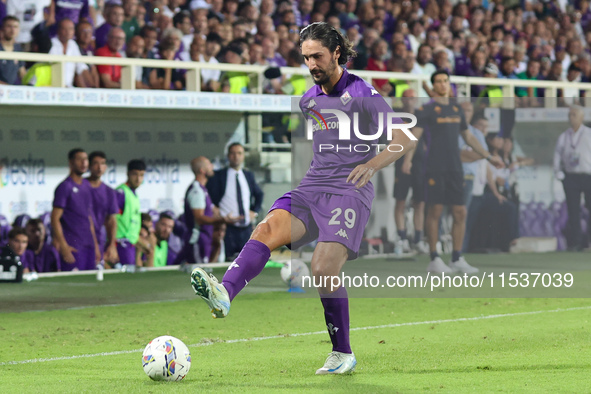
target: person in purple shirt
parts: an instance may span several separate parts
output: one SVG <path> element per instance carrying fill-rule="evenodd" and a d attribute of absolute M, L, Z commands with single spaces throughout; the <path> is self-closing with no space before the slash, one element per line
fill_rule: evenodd
<path fill-rule="evenodd" d="M 26 254 L 26 265 L 24 268 L 24 273 L 33 272 L 41 273 L 44 272 L 54 272 L 61 271 L 59 254 L 53 245 L 46 243 L 46 228 L 41 219 L 31 219 L 27 224 L 25 228 L 28 238 L 28 242 Z"/>
<path fill-rule="evenodd" d="M 109 31 L 114 27 L 121 27 L 124 21 L 125 16 L 123 6 L 116 4 L 109 4 L 106 13 L 106 21 L 100 26 L 96 29 L 95 34 L 95 47 L 100 48 L 107 45 L 107 40 Z"/>
<path fill-rule="evenodd" d="M 213 242 L 214 225 L 223 223 L 230 224 L 234 224 L 244 217 L 233 217 L 229 215 L 226 217 L 221 217 L 218 210 L 213 203 L 206 187 L 209 178 L 214 176 L 213 166 L 209 159 L 202 156 L 193 159 L 191 162 L 191 170 L 195 175 L 195 179 L 188 188 L 185 197 L 185 209 L 182 219 L 186 226 L 187 230 L 185 234 L 184 246 L 181 252 L 176 259 L 175 264 L 182 264 L 209 263 L 209 257 L 211 253 Z"/>
<path fill-rule="evenodd" d="M 92 190 L 89 182 L 81 176 L 88 170 L 88 155 L 83 149 L 74 148 L 68 154 L 70 173 L 68 177 L 58 185 L 55 192 L 51 217 L 51 223 L 53 242 L 61 257 L 60 263 L 62 271 L 81 270 L 90 270 L 96 268 L 96 263 L 100 261 L 101 256 L 95 232 L 92 207 Z"/>
<path fill-rule="evenodd" d="M 89 162 L 90 176 L 87 178 L 92 188 L 93 210 L 94 218 L 95 232 L 101 253 L 104 251 L 104 260 L 110 263 L 115 263 L 119 261 L 117 250 L 116 238 L 117 224 L 116 216 L 119 212 L 116 192 L 111 188 L 101 181 L 101 177 L 107 172 L 107 161 L 105 153 L 101 151 L 94 151 L 89 156 Z"/>
<path fill-rule="evenodd" d="M 86 20 L 90 22 L 89 4 L 89 0 L 52 0 L 49 17 L 50 21 L 53 21 L 54 27 L 58 27 L 55 24 L 61 20 L 67 18 L 73 21 L 76 26 L 80 20 Z"/>
<path fill-rule="evenodd" d="M 395 122 L 387 133 L 393 135 L 392 141 L 377 155 L 374 149 L 358 153 L 350 145 L 361 146 L 365 143 L 378 142 L 378 133 L 386 131 L 381 116 L 390 115 L 392 109 L 370 84 L 342 68 L 355 53 L 350 42 L 338 30 L 324 22 L 315 22 L 300 31 L 300 45 L 303 56 L 316 85 L 306 92 L 300 102 L 300 109 L 317 131 L 313 133 L 314 156 L 308 171 L 298 187 L 275 201 L 265 219 L 260 222 L 237 258 L 229 267 L 221 283 L 200 268 L 195 268 L 191 275 L 192 288 L 208 305 L 214 317 L 223 318 L 228 314 L 231 300 L 255 277 L 261 272 L 268 260 L 272 250 L 285 245 L 295 248 L 318 239 L 310 266 L 316 279 L 337 277 L 346 261 L 357 257 L 364 230 L 369 218 L 374 192 L 370 179 L 378 171 L 401 157 L 413 146 L 415 139 L 397 117 L 391 119 Z M 333 349 L 322 368 L 317 370 L 316 374 L 339 374 L 352 372 L 357 364 L 349 343 L 349 314 L 347 289 L 326 283 L 318 288 Z M 364 127 L 363 138 L 356 133 L 351 117 Z M 317 123 L 311 118 L 321 114 L 327 119 Z M 404 131 L 391 133 L 396 126 Z"/>

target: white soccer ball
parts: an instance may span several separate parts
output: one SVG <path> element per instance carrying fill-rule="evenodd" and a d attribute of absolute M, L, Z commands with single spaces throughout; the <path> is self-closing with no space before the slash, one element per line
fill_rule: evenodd
<path fill-rule="evenodd" d="M 310 272 L 308 266 L 302 261 L 297 259 L 293 259 L 285 263 L 280 272 L 282 280 L 289 286 L 292 288 L 302 288 L 302 276 L 310 276 Z"/>
<path fill-rule="evenodd" d="M 190 352 L 186 345 L 179 339 L 171 336 L 161 336 L 152 340 L 146 347 L 143 353 L 142 360 L 142 365 L 145 372 L 152 380 L 159 381 L 179 381 L 183 379 L 189 371 L 191 364 L 191 357 Z"/>

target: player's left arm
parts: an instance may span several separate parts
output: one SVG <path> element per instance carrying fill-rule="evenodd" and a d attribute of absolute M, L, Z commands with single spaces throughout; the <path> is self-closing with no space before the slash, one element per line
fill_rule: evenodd
<path fill-rule="evenodd" d="M 417 141 L 411 140 L 409 136 L 399 130 L 393 131 L 393 138 L 386 149 L 385 149 L 366 163 L 358 165 L 350 174 L 347 179 L 347 183 L 352 182 L 358 189 L 364 187 L 375 173 L 381 169 L 391 164 L 416 147 Z M 392 147 L 392 151 L 389 151 L 390 147 Z"/>
<path fill-rule="evenodd" d="M 95 262 L 100 262 L 101 258 L 100 248 L 99 247 L 97 237 L 95 231 L 94 225 L 94 221 L 91 214 L 88 216 L 90 228 L 93 240 L 94 247 L 95 251 Z"/>
<path fill-rule="evenodd" d="M 493 156 L 483 147 L 477 139 L 470 131 L 468 128 L 467 128 L 460 132 L 460 133 L 465 142 L 469 146 L 477 153 L 483 158 L 484 158 L 496 167 L 500 168 L 504 167 L 504 163 L 502 161 L 499 157 Z"/>
<path fill-rule="evenodd" d="M 116 262 L 119 260 L 117 250 L 116 244 L 117 222 L 115 214 L 110 214 L 105 220 L 105 227 L 107 231 L 107 239 L 108 244 L 105 253 L 104 257 L 106 261 L 111 262 Z"/>

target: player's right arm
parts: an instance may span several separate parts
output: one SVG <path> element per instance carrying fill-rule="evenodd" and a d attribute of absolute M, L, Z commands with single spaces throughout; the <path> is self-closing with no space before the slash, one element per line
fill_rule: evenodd
<path fill-rule="evenodd" d="M 224 223 L 228 224 L 232 224 L 237 222 L 243 219 L 243 217 L 234 217 L 229 214 L 225 217 L 219 216 L 209 216 L 205 215 L 205 209 L 192 209 L 193 216 L 195 221 L 198 225 L 212 225 Z"/>
<path fill-rule="evenodd" d="M 75 259 L 72 252 L 77 252 L 76 249 L 68 245 L 63 234 L 63 231 L 60 220 L 63 214 L 64 208 L 54 207 L 51 214 L 51 222 L 53 243 L 56 248 L 59 252 L 66 263 L 75 263 Z"/>

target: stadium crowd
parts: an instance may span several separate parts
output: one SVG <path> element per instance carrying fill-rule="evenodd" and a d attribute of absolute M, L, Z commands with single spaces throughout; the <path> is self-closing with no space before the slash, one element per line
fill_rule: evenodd
<path fill-rule="evenodd" d="M 271 67 L 302 66 L 303 61 L 297 48 L 300 29 L 313 22 L 324 21 L 341 30 L 353 43 L 358 55 L 347 65 L 349 69 L 384 70 L 430 75 L 437 69 L 446 69 L 451 75 L 459 75 L 532 80 L 591 81 L 591 13 L 588 0 L 496 0 L 395 0 L 323 0 L 258 0 L 248 1 L 226 0 L 40 0 L 0 0 L 0 51 L 27 51 L 58 54 L 157 59 L 210 63 L 257 64 Z M 121 66 L 107 65 L 96 66 L 78 63 L 66 65 L 66 86 L 120 88 Z M 3 61 L 0 67 L 0 84 L 49 85 L 52 70 L 45 64 L 29 64 Z M 185 75 L 180 63 L 178 69 L 151 69 L 138 67 L 136 87 L 140 89 L 185 89 Z M 246 73 L 201 70 L 202 91 L 249 92 L 251 81 Z M 270 73 L 264 90 L 268 93 L 301 95 L 305 87 L 300 76 L 280 78 L 278 74 Z M 378 79 L 373 84 L 382 95 L 401 96 L 408 85 L 405 81 Z M 544 96 L 543 88 L 518 88 L 516 92 L 519 97 Z M 495 94 L 494 87 L 472 86 L 472 97 Z M 427 81 L 417 93 L 421 97 L 432 96 L 432 87 Z M 563 97 L 579 97 L 578 89 L 562 89 L 558 94 Z"/>

